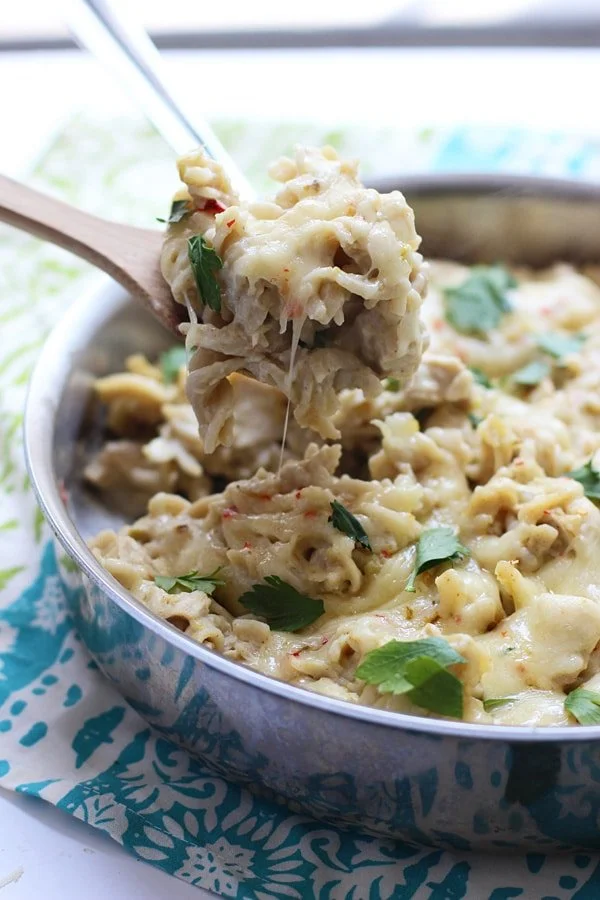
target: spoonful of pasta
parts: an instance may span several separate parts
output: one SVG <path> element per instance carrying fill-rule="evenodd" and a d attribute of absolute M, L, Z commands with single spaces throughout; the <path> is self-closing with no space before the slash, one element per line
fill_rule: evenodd
<path fill-rule="evenodd" d="M 279 389 L 288 399 L 296 421 L 328 440 L 341 436 L 332 421 L 342 389 L 359 387 L 368 398 L 381 392 L 381 378 L 394 377 L 402 387 L 416 371 L 426 342 L 419 314 L 427 283 L 412 211 L 399 191 L 383 194 L 360 183 L 356 163 L 339 159 L 334 149 L 297 147 L 293 158 L 284 157 L 272 165 L 268 174 L 282 185 L 271 200 L 243 202 L 237 196 L 222 166 L 200 151 L 181 157 L 178 166 L 183 188 L 175 195 L 162 253 L 162 271 L 176 301 L 188 310 L 189 324 L 182 326 L 190 355 L 187 391 L 198 420 L 206 453 L 231 440 L 234 418 L 234 393 L 229 377 L 236 371 Z"/>
<path fill-rule="evenodd" d="M 269 172 L 282 185 L 271 200 L 241 200 L 226 169 L 202 148 L 180 158 L 178 166 L 181 183 L 165 221 L 166 233 L 103 220 L 0 176 L 0 220 L 57 244 L 106 271 L 177 336 L 185 335 L 189 356 L 188 395 L 197 416 L 206 453 L 230 441 L 234 422 L 234 399 L 229 377 L 236 371 L 279 389 L 287 397 L 297 422 L 328 440 L 340 437 L 332 419 L 341 390 L 359 387 L 368 398 L 381 392 L 381 378 L 392 377 L 404 386 L 417 369 L 426 342 L 419 314 L 427 283 L 412 211 L 399 191 L 381 194 L 359 182 L 356 163 L 339 159 L 333 148 L 297 148 L 294 157 L 279 159 Z"/>

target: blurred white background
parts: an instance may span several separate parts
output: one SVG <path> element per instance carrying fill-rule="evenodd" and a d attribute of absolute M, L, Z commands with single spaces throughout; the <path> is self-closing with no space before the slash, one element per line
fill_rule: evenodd
<path fill-rule="evenodd" d="M 592 113 L 592 98 L 600 78 L 600 0 L 498 0 L 374 0 L 364 5 L 338 1 L 306 0 L 303 5 L 261 0 L 249 4 L 240 0 L 214 4 L 177 0 L 119 0 L 118 7 L 137 17 L 149 28 L 163 52 L 166 73 L 185 101 L 195 104 L 206 117 L 307 121 L 392 125 L 416 128 L 462 125 L 515 127 L 597 137 L 600 133 L 600 118 Z M 133 109 L 125 91 L 97 63 L 75 47 L 60 12 L 68 9 L 68 0 L 23 0 L 2 5 L 0 17 L 0 84 L 12 86 L 0 91 L 0 117 L 11 124 L 10 140 L 0 142 L 0 169 L 13 175 L 23 171 L 70 116 L 91 106 L 96 114 L 113 116 Z"/>
<path fill-rule="evenodd" d="M 189 43 L 199 42 L 208 33 L 245 31 L 247 40 L 251 41 L 251 33 L 262 30 L 307 29 L 380 29 L 386 33 L 385 41 L 402 40 L 402 32 L 411 36 L 421 29 L 423 41 L 431 40 L 436 30 L 454 29 L 454 40 L 475 40 L 475 36 L 466 34 L 470 30 L 497 30 L 496 40 L 547 42 L 566 41 L 595 46 L 600 28 L 600 5 L 597 0 L 572 0 L 567 5 L 561 0 L 372 0 L 368 3 L 349 3 L 345 0 L 305 0 L 302 4 L 284 3 L 279 0 L 256 0 L 252 3 L 236 0 L 225 3 L 201 3 L 190 0 L 130 0 L 127 4 L 153 34 L 163 41 L 178 35 Z M 68 31 L 57 12 L 60 4 L 41 0 L 24 0 L 20 3 L 3 4 L 0 32 L 3 40 L 16 42 L 67 39 Z"/>

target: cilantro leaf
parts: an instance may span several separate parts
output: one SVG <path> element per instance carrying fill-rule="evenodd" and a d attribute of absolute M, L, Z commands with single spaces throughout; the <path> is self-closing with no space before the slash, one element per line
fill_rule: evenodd
<path fill-rule="evenodd" d="M 486 712 L 489 712 L 495 709 L 511 703 L 517 699 L 511 696 L 508 696 L 503 698 L 489 698 L 483 700 L 483 707 Z"/>
<path fill-rule="evenodd" d="M 241 604 L 254 614 L 267 620 L 268 624 L 275 630 L 289 632 L 301 629 L 311 624 L 325 612 L 322 599 L 315 599 L 299 592 L 291 585 L 275 575 L 265 577 L 265 583 L 256 584 L 239 598 Z"/>
<path fill-rule="evenodd" d="M 447 670 L 448 666 L 467 661 L 442 638 L 427 638 L 413 641 L 392 640 L 381 647 L 366 654 L 355 675 L 369 684 L 376 685 L 381 693 L 405 694 L 417 705 L 443 715 L 462 717 L 463 709 L 463 686 L 459 679 Z"/>
<path fill-rule="evenodd" d="M 400 382 L 397 378 L 391 377 L 387 377 L 384 382 L 384 388 L 389 391 L 394 392 L 398 392 L 400 389 Z"/>
<path fill-rule="evenodd" d="M 336 500 L 330 503 L 332 513 L 328 520 L 336 529 L 352 538 L 356 542 L 360 544 L 365 548 L 372 551 L 372 548 L 368 536 L 363 527 L 356 517 L 339 502 Z"/>
<path fill-rule="evenodd" d="M 172 204 L 169 216 L 166 220 L 162 218 L 157 218 L 157 221 L 163 223 L 172 224 L 180 222 L 182 219 L 191 214 L 191 210 L 189 206 L 189 200 L 175 200 Z"/>
<path fill-rule="evenodd" d="M 406 641 L 391 640 L 381 647 L 366 654 L 362 662 L 356 671 L 356 676 L 369 683 L 377 685 L 383 693 L 405 693 L 408 680 L 405 676 L 406 665 L 416 659 L 427 658 L 444 667 L 466 660 L 443 639 L 435 637 Z M 411 681 L 408 690 L 414 686 Z"/>
<path fill-rule="evenodd" d="M 499 302 L 505 312 L 509 312 L 513 309 L 505 296 L 507 291 L 517 286 L 517 280 L 510 271 L 500 264 L 495 264 L 488 266 L 482 265 L 472 267 L 471 271 L 475 275 L 485 278 L 499 297 Z"/>
<path fill-rule="evenodd" d="M 462 718 L 463 712 L 463 686 L 461 680 L 433 660 L 424 657 L 412 661 L 407 666 L 407 678 L 416 685 L 409 693 L 410 700 L 417 705 L 439 714 L 458 718 Z"/>
<path fill-rule="evenodd" d="M 188 239 L 188 255 L 200 299 L 211 309 L 217 312 L 221 312 L 221 293 L 219 284 L 215 276 L 215 272 L 223 267 L 222 261 L 213 248 L 205 242 L 202 236 L 196 235 Z"/>
<path fill-rule="evenodd" d="M 445 561 L 456 561 L 470 556 L 470 551 L 460 543 L 453 529 L 449 526 L 442 526 L 428 529 L 422 532 L 418 541 L 414 568 L 405 588 L 406 591 L 415 592 L 415 578 L 423 572 Z"/>
<path fill-rule="evenodd" d="M 565 473 L 566 477 L 572 478 L 580 483 L 584 489 L 584 495 L 590 499 L 595 500 L 600 500 L 600 472 L 594 468 L 592 458 L 586 464 L 578 469 Z"/>
<path fill-rule="evenodd" d="M 587 338 L 583 335 L 565 335 L 554 332 L 546 332 L 538 336 L 536 342 L 539 348 L 551 356 L 559 360 L 568 355 L 578 352 Z"/>
<path fill-rule="evenodd" d="M 180 368 L 186 364 L 187 358 L 185 347 L 177 345 L 162 353 L 159 359 L 159 363 L 164 381 L 168 384 L 172 383 L 177 379 Z"/>
<path fill-rule="evenodd" d="M 488 389 L 492 388 L 492 384 L 484 371 L 476 367 L 470 367 L 470 370 L 473 376 L 475 383 L 479 385 Z"/>
<path fill-rule="evenodd" d="M 482 335 L 498 326 L 503 316 L 513 310 L 506 296 L 508 290 L 516 286 L 515 278 L 501 265 L 494 266 L 477 266 L 473 267 L 466 281 L 458 287 L 445 289 L 446 307 L 446 319 L 458 332 Z"/>
<path fill-rule="evenodd" d="M 178 576 L 155 576 L 154 581 L 157 586 L 169 593 L 190 592 L 198 590 L 202 591 L 207 594 L 211 594 L 217 586 L 222 586 L 226 583 L 217 577 L 221 567 L 219 567 L 211 573 L 206 575 L 202 575 L 197 571 L 192 571 L 184 575 Z"/>
<path fill-rule="evenodd" d="M 511 379 L 515 384 L 528 387 L 532 387 L 537 385 L 546 377 L 550 374 L 550 367 L 547 362 L 540 360 L 535 360 L 513 373 Z"/>
<path fill-rule="evenodd" d="M 580 724 L 587 725 L 595 725 L 600 724 L 600 693 L 583 688 L 577 688 L 567 695 L 564 704 L 565 708 Z"/>

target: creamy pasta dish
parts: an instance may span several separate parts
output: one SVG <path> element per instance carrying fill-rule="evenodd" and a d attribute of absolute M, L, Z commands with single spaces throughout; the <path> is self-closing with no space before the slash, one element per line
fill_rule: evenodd
<path fill-rule="evenodd" d="M 273 200 L 239 204 L 220 166 L 198 152 L 179 160 L 179 174 L 186 187 L 176 201 L 162 255 L 162 269 L 176 300 L 188 307 L 192 323 L 186 335 L 191 355 L 187 388 L 207 453 L 232 440 L 235 404 L 228 376 L 240 371 L 254 376 L 259 382 L 275 386 L 290 399 L 295 420 L 327 440 L 341 436 L 332 421 L 341 389 L 360 388 L 369 399 L 381 391 L 380 377 L 387 374 L 405 382 L 415 371 L 422 353 L 423 331 L 418 317 L 426 283 L 412 211 L 399 191 L 384 195 L 364 188 L 358 180 L 356 164 L 340 161 L 333 150 L 298 150 L 295 159 L 282 159 L 271 168 L 270 174 L 283 185 Z M 218 270 L 218 282 L 209 276 Z"/>
<path fill-rule="evenodd" d="M 235 197 L 219 166 L 196 153 L 179 161 L 183 188 L 172 203 L 162 265 L 176 299 L 189 309 L 186 343 L 153 359 L 131 355 L 122 372 L 99 379 L 95 391 L 104 409 L 107 440 L 86 468 L 86 478 L 110 505 L 126 499 L 130 526 L 100 533 L 90 544 L 100 563 L 147 608 L 198 642 L 260 672 L 324 695 L 392 711 L 496 724 L 556 725 L 600 723 L 600 280 L 593 268 L 578 271 L 563 262 L 543 271 L 438 261 L 423 265 L 411 210 L 400 193 L 381 195 L 359 183 L 355 166 L 326 151 L 301 150 L 272 169 L 282 186 L 273 200 L 246 204 Z"/>

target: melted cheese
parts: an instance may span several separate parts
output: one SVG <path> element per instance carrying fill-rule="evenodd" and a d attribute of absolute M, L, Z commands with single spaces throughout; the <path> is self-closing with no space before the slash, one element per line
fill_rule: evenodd
<path fill-rule="evenodd" d="M 404 696 L 384 695 L 355 676 L 364 655 L 390 641 L 443 636 L 467 661 L 454 669 L 463 684 L 465 720 L 501 724 L 574 725 L 564 708 L 565 695 L 578 684 L 600 690 L 600 512 L 570 473 L 600 449 L 600 290 L 587 275 L 560 264 L 540 273 L 516 270 L 517 286 L 511 293 L 512 312 L 486 337 L 458 335 L 444 319 L 444 287 L 462 283 L 469 271 L 451 262 L 431 264 L 431 292 L 423 307 L 431 332 L 431 346 L 412 382 L 400 390 L 361 391 L 355 383 L 336 397 L 334 407 L 311 405 L 335 366 L 348 376 L 340 348 L 294 352 L 295 338 L 312 340 L 318 326 L 344 327 L 352 293 L 360 297 L 360 317 L 382 305 L 407 326 L 397 371 L 407 374 L 420 352 L 416 315 L 421 295 L 411 298 L 410 272 L 419 277 L 411 221 L 399 197 L 390 198 L 396 220 L 375 195 L 355 185 L 353 170 L 327 154 L 285 162 L 278 173 L 285 184 L 275 203 L 231 210 L 216 220 L 203 212 L 169 233 L 168 246 L 176 249 L 172 283 L 177 291 L 194 291 L 176 253 L 189 230 L 205 230 L 223 254 L 226 316 L 218 323 L 206 310 L 195 336 L 204 341 L 191 379 L 204 378 L 210 344 L 221 385 L 225 372 L 248 366 L 250 349 L 261 361 L 253 373 L 282 388 L 282 393 L 235 375 L 227 383 L 228 399 L 220 395 L 206 407 L 218 422 L 209 448 L 198 436 L 183 396 L 183 375 L 173 387 L 162 384 L 159 370 L 139 358 L 126 372 L 97 383 L 114 431 L 110 454 L 113 465 L 123 451 L 120 480 L 175 477 L 177 481 L 151 499 L 147 514 L 118 533 L 104 532 L 91 543 L 98 558 L 140 601 L 199 641 L 258 670 L 322 694 L 390 710 L 424 714 Z M 299 633 L 277 632 L 245 610 L 239 596 L 268 575 L 278 575 L 301 592 L 324 600 L 325 614 Z M 467 561 L 437 566 L 417 577 L 415 594 L 405 590 L 423 528 L 450 523 L 472 554 Z M 382 261 L 378 277 L 323 265 L 323 233 L 362 235 L 363 222 L 347 221 L 349 196 L 375 233 L 356 252 Z M 586 335 L 579 351 L 558 362 L 546 357 L 550 373 L 536 387 L 518 388 L 509 374 L 541 356 L 536 339 L 545 331 Z M 213 593 L 166 594 L 153 577 L 219 568 L 226 584 Z M 303 402 L 293 391 L 303 381 L 310 385 L 307 407 L 322 433 L 339 435 L 340 445 L 328 445 L 290 419 L 285 460 L 276 471 L 288 397 L 297 416 Z M 194 199 L 215 195 L 232 204 L 226 190 L 219 194 L 220 174 L 193 157 L 181 164 L 185 182 Z M 367 530 L 372 554 L 332 526 L 330 515 L 334 498 L 347 507 Z M 207 452 L 221 437 L 228 402 L 238 415 L 230 447 Z M 400 296 L 388 285 L 387 262 L 394 240 L 412 248 L 390 264 L 389 277 L 398 280 Z M 469 364 L 500 380 L 489 390 L 474 383 Z M 301 325 L 289 330 L 292 294 L 302 302 Z M 133 442 L 148 468 L 125 465 Z M 274 333 L 280 341 L 274 363 L 265 352 Z M 290 240 L 264 250 L 285 225 Z M 281 269 L 289 267 L 293 293 L 282 288 Z M 210 478 L 225 475 L 228 485 L 216 492 Z M 150 442 L 135 435 L 135 422 L 144 434 L 157 430 Z M 240 344 L 223 344 L 226 335 L 241 335 Z M 484 700 L 510 699 L 485 711 Z M 385 339 L 379 365 L 387 366 Z M 250 288 L 248 309 L 239 298 Z M 95 472 L 108 473 L 100 457 Z M 329 284 L 319 297 L 315 286 Z"/>
<path fill-rule="evenodd" d="M 294 158 L 279 160 L 270 173 L 284 184 L 273 200 L 240 204 L 218 165 L 198 153 L 180 160 L 180 173 L 194 204 L 202 210 L 217 192 L 227 209 L 211 217 L 201 210 L 168 228 L 162 260 L 162 269 L 177 301 L 195 300 L 200 320 L 187 329 L 187 345 L 192 351 L 188 391 L 207 451 L 231 442 L 235 407 L 227 378 L 240 370 L 280 389 L 290 400 L 296 421 L 327 439 L 341 436 L 333 421 L 340 391 L 354 386 L 373 398 L 381 391 L 380 376 L 391 375 L 405 383 L 416 370 L 425 343 L 419 313 L 427 285 L 412 212 L 401 193 L 381 194 L 359 183 L 356 163 L 339 160 L 331 147 L 321 151 L 299 148 Z M 219 315 L 201 304 L 186 251 L 189 237 L 200 232 L 223 260 L 218 276 L 222 292 L 222 307 Z M 297 362 L 299 377 L 290 378 Z"/>

